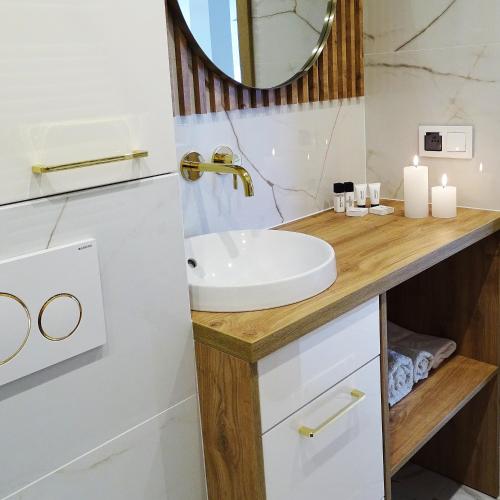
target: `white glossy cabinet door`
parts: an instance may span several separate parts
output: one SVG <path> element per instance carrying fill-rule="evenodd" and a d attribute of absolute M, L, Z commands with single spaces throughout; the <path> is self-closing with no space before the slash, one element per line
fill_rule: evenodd
<path fill-rule="evenodd" d="M 315 400 L 263 435 L 265 476 L 266 480 L 267 500 L 380 500 L 384 495 L 379 358 L 378 357 Z M 315 427 L 357 401 L 353 407 L 312 439 L 298 434 L 301 426 Z M 360 391 L 366 395 L 361 401 L 357 400 L 350 394 L 354 390 Z"/>
<path fill-rule="evenodd" d="M 258 363 L 262 429 L 266 431 L 321 394 L 380 354 L 379 311 L 379 299 L 376 297 L 266 357 Z"/>
<path fill-rule="evenodd" d="M 95 186 L 175 171 L 176 167 L 164 0 L 3 0 L 0 4 L 0 205 Z M 42 175 L 32 174 L 32 164 L 60 164 L 125 154 L 137 149 L 150 151 L 149 158 Z"/>

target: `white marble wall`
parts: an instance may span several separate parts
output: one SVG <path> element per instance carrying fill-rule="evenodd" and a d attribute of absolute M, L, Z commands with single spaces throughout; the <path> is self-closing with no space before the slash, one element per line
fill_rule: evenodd
<path fill-rule="evenodd" d="M 0 498 L 4 500 L 98 500 L 204 500 L 205 492 L 196 391 L 194 353 L 183 245 L 179 195 L 176 176 L 171 175 L 8 206 L 0 208 L 0 260 L 93 237 L 98 245 L 107 334 L 107 345 L 0 387 Z M 34 276 L 34 286 L 44 286 Z"/>
<path fill-rule="evenodd" d="M 447 173 L 451 184 L 458 186 L 459 204 L 466 206 L 500 209 L 500 155 L 498 151 L 500 140 L 500 12 L 499 0 L 366 0 L 365 5 L 367 169 L 368 180 L 383 182 L 383 195 L 393 198 L 402 198 L 402 167 L 408 164 L 418 149 L 418 125 L 423 124 L 466 124 L 475 126 L 475 158 L 471 160 L 426 159 L 424 163 L 430 166 L 430 180 L 432 185 L 437 185 L 443 173 Z"/>
<path fill-rule="evenodd" d="M 288 80 L 301 70 L 311 56 L 313 50 L 318 43 L 324 25 L 328 2 L 327 0 L 252 0 L 253 49 L 256 86 L 265 88 L 277 86 Z"/>
<path fill-rule="evenodd" d="M 194 183 L 182 182 L 184 221 L 186 236 L 232 229 L 269 227 L 325 209 L 332 205 L 332 182 L 337 181 L 365 181 L 365 163 L 364 100 L 360 99 L 242 111 L 176 118 L 176 139 L 178 160 L 185 153 L 192 150 L 198 151 L 208 159 L 218 145 L 228 145 L 241 156 L 243 165 L 249 170 L 255 185 L 255 197 L 245 199 L 242 190 L 233 191 L 231 177 L 205 173 L 201 180 Z"/>

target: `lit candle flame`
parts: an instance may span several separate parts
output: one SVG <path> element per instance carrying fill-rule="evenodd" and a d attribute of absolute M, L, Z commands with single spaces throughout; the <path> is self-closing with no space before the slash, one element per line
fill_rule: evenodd
<path fill-rule="evenodd" d="M 418 155 L 415 155 L 413 159 L 413 165 L 416 167 L 420 166 L 419 165 L 419 159 Z"/>
<path fill-rule="evenodd" d="M 483 164 L 481 161 L 479 168 L 480 173 L 484 172 L 483 171 Z"/>
<path fill-rule="evenodd" d="M 444 174 L 442 177 L 442 187 L 444 188 L 446 187 L 448 183 L 448 179 L 447 174 Z"/>

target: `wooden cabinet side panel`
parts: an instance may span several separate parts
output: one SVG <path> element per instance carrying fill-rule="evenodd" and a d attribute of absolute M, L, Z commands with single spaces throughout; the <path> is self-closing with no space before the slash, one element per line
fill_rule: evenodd
<path fill-rule="evenodd" d="M 251 364 L 196 341 L 196 353 L 200 404 L 207 480 L 209 500 L 266 500 L 265 488 L 258 385 L 256 365 Z"/>
<path fill-rule="evenodd" d="M 385 293 L 380 296 L 380 349 L 381 353 L 380 357 L 381 379 L 381 399 L 382 421 L 383 438 L 384 466 L 385 500 L 392 500 L 391 473 L 391 463 L 390 459 L 391 455 L 390 442 L 390 415 L 388 399 L 388 358 L 387 327 L 387 296 Z"/>

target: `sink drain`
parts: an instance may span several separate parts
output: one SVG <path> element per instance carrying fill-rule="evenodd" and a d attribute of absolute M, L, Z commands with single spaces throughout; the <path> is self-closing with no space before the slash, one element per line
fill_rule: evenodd
<path fill-rule="evenodd" d="M 198 265 L 196 260 L 192 258 L 190 258 L 187 260 L 187 264 L 192 268 L 196 268 L 197 266 Z"/>

